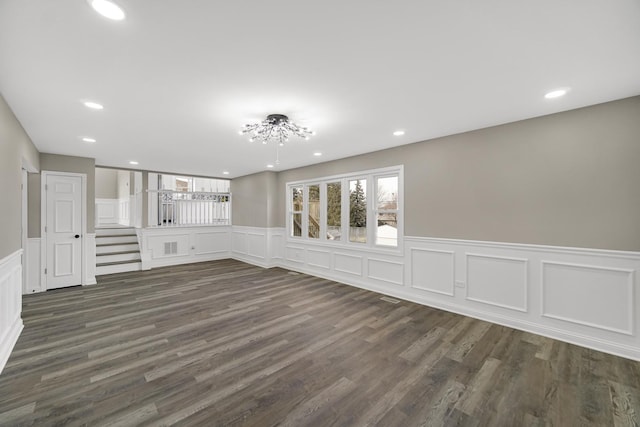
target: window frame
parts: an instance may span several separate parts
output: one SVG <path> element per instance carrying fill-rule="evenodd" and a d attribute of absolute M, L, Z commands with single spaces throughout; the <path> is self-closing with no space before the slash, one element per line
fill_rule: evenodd
<path fill-rule="evenodd" d="M 348 248 L 359 250 L 389 253 L 403 253 L 404 221 L 404 169 L 403 165 L 382 168 L 287 182 L 285 186 L 287 209 L 286 234 L 288 243 L 306 243 L 325 246 Z M 350 214 L 350 195 L 349 180 L 366 180 L 367 243 L 351 242 L 349 238 Z M 341 222 L 340 226 L 341 234 L 340 240 L 331 240 L 327 238 L 327 184 L 341 182 Z M 377 236 L 377 214 L 382 211 L 387 212 L 394 211 L 397 215 L 397 246 L 376 244 Z M 378 178 L 397 177 L 398 181 L 397 210 L 379 210 L 375 196 L 378 186 Z M 320 189 L 320 238 L 312 238 L 308 237 L 308 197 L 309 191 L 308 186 L 319 185 Z M 303 232 L 301 236 L 293 236 L 293 187 L 302 187 L 304 196 L 303 211 L 294 213 L 302 213 L 303 223 Z"/>

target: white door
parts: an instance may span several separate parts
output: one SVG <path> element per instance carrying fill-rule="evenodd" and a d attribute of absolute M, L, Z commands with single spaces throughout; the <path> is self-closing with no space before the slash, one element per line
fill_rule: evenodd
<path fill-rule="evenodd" d="M 82 247 L 81 231 L 82 227 L 82 181 L 81 176 L 47 175 L 46 182 L 46 225 L 45 229 L 47 246 L 46 253 L 46 289 L 52 289 L 80 285 L 82 271 L 81 267 Z"/>

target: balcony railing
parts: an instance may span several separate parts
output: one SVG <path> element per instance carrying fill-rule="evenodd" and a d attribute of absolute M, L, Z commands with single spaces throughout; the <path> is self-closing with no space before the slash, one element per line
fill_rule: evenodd
<path fill-rule="evenodd" d="M 206 225 L 231 225 L 231 193 L 191 192 L 186 192 L 166 190 L 149 190 L 149 225 L 163 227 Z"/>

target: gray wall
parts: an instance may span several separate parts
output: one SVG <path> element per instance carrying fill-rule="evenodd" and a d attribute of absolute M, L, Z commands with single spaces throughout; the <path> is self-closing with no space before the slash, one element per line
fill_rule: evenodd
<path fill-rule="evenodd" d="M 95 168 L 95 180 L 96 184 L 95 189 L 95 197 L 99 199 L 101 198 L 108 199 L 117 199 L 117 175 L 118 171 L 114 169 L 102 168 Z"/>
<path fill-rule="evenodd" d="M 285 182 L 401 164 L 405 166 L 405 235 L 621 250 L 640 251 L 640 96 L 608 103 L 432 140 L 279 173 L 276 196 L 275 226 L 285 226 Z M 259 211 L 241 212 L 234 205 L 234 215 L 242 217 L 245 225 L 264 224 Z"/>
<path fill-rule="evenodd" d="M 241 226 L 272 227 L 278 226 L 278 212 L 277 177 L 276 172 L 266 171 L 259 173 L 246 176 L 231 180 L 232 204 L 232 224 Z"/>
<path fill-rule="evenodd" d="M 87 232 L 92 234 L 95 230 L 95 159 L 80 157 L 41 153 L 40 156 L 40 171 L 56 171 L 63 172 L 82 173 L 87 175 L 87 202 L 86 206 L 87 218 Z M 29 192 L 29 237 L 40 237 L 40 191 Z M 39 189 L 41 181 L 39 174 L 29 183 Z"/>
<path fill-rule="evenodd" d="M 0 95 L 0 198 L 0 219 L 0 260 L 22 248 L 21 233 L 21 172 L 24 160 L 34 168 L 39 169 L 39 153 L 2 96 Z"/>

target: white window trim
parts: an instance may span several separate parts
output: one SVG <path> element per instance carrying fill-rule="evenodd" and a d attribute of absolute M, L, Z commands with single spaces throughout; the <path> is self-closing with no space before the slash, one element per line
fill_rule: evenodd
<path fill-rule="evenodd" d="M 289 243 L 307 244 L 382 253 L 403 254 L 404 230 L 404 169 L 403 165 L 353 172 L 310 179 L 287 182 L 285 187 L 287 208 L 286 235 Z M 375 243 L 376 237 L 375 228 L 370 224 L 377 224 L 377 207 L 375 199 L 372 195 L 377 188 L 377 178 L 383 178 L 396 175 L 398 179 L 398 228 L 397 246 L 378 245 Z M 350 242 L 348 230 L 349 218 L 349 181 L 355 179 L 367 179 L 367 187 L 366 193 L 367 201 L 367 243 Z M 327 183 L 341 182 L 341 218 L 342 236 L 340 241 L 326 240 Z M 320 215 L 321 239 L 308 238 L 308 185 L 320 185 L 321 211 Z M 303 225 L 302 236 L 293 236 L 292 187 L 303 187 L 304 200 L 302 213 Z"/>

